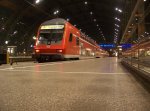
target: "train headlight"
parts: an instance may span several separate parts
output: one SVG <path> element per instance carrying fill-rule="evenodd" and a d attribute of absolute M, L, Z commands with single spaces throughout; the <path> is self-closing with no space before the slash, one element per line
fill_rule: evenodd
<path fill-rule="evenodd" d="M 64 51 L 62 50 L 57 50 L 57 52 L 62 53 Z"/>
<path fill-rule="evenodd" d="M 39 54 L 40 50 L 36 50 L 35 50 L 37 54 L 38 52 Z"/>

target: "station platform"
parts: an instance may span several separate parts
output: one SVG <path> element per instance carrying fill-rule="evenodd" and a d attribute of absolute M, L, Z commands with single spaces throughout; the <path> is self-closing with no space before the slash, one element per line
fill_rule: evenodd
<path fill-rule="evenodd" d="M 71 61 L 64 61 L 45 63 L 37 63 L 29 62 L 14 64 L 12 68 L 8 65 L 4 65 L 0 67 L 0 111 L 149 111 L 150 107 L 150 95 L 149 91 L 142 86 L 134 77 L 131 73 L 122 66 L 120 62 L 117 58 L 99 58 L 97 59 L 90 59 Z"/>

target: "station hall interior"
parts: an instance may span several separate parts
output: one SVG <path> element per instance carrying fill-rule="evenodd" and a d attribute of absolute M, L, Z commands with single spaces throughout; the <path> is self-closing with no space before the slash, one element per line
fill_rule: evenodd
<path fill-rule="evenodd" d="M 0 111 L 149 111 L 150 107 L 150 0 L 0 0 Z"/>

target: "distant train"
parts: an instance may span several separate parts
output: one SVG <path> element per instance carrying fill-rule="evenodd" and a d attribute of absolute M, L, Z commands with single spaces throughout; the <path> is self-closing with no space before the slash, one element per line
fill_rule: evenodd
<path fill-rule="evenodd" d="M 74 59 L 78 59 L 81 57 L 89 57 L 87 56 L 94 57 L 99 57 L 105 55 L 105 53 L 95 41 L 90 38 L 85 36 L 85 34 L 81 33 L 78 29 L 65 20 L 60 18 L 56 19 L 53 19 L 45 22 L 40 25 L 42 26 L 40 26 L 37 34 L 36 43 L 34 47 L 34 56 L 37 61 L 40 62 L 51 59 L 66 59 L 70 58 Z"/>

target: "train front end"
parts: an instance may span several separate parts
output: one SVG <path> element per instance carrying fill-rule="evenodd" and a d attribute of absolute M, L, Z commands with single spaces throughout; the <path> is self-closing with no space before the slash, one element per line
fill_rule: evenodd
<path fill-rule="evenodd" d="M 38 31 L 36 42 L 34 49 L 34 58 L 39 62 L 48 61 L 52 59 L 63 59 L 64 47 L 64 37 L 65 25 L 65 21 L 62 19 L 52 19 L 54 20 L 47 21 L 43 23 L 40 27 Z"/>

